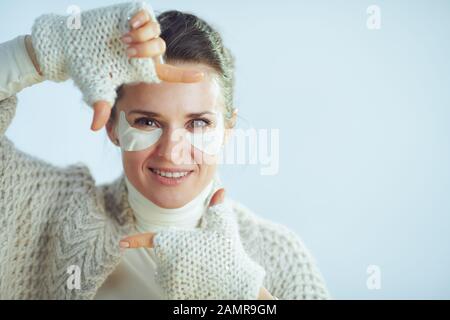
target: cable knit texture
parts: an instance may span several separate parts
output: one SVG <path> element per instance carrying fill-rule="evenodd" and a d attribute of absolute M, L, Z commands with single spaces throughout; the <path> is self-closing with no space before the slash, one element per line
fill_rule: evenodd
<path fill-rule="evenodd" d="M 32 29 L 32 40 L 36 55 L 43 74 L 46 79 L 58 82 L 66 80 L 70 77 L 83 94 L 84 101 L 91 107 L 96 101 L 104 100 L 113 105 L 116 97 L 116 88 L 123 83 L 143 82 L 156 83 L 161 82 L 156 73 L 153 58 L 128 58 L 126 54 L 126 47 L 120 39 L 124 34 L 130 30 L 128 19 L 141 9 L 146 9 L 156 22 L 153 11 L 147 2 L 140 2 L 131 2 L 85 11 L 78 16 L 67 16 L 52 14 L 46 14 L 37 18 Z"/>
<path fill-rule="evenodd" d="M 18 150 L 4 134 L 15 114 L 17 98 L 13 96 L 0 102 L 0 244 L 0 299 L 93 299 L 97 290 L 122 259 L 118 243 L 123 237 L 133 234 L 135 219 L 128 202 L 128 194 L 123 174 L 110 184 L 96 185 L 88 167 L 81 163 L 62 168 L 58 167 Z M 228 198 L 227 221 L 217 217 L 213 218 L 209 228 L 213 229 L 217 223 L 236 223 L 230 230 L 234 237 L 223 237 L 222 233 L 211 232 L 206 238 L 204 234 L 199 236 L 205 249 L 201 252 L 200 245 L 187 242 L 191 237 L 179 237 L 171 234 L 156 236 L 161 264 L 158 268 L 168 297 L 188 299 L 205 298 L 232 298 L 239 299 L 256 298 L 254 291 L 261 275 L 259 266 L 265 270 L 263 285 L 273 295 L 281 299 L 326 299 L 330 297 L 316 262 L 298 236 L 286 227 L 257 216 L 241 204 Z M 237 237 L 238 232 L 240 243 L 233 239 L 221 259 L 202 266 L 180 252 L 170 251 L 169 241 L 179 239 L 191 251 L 197 250 L 195 257 L 203 264 L 211 253 L 217 258 L 216 241 L 226 241 Z M 71 289 L 67 285 L 69 277 L 68 268 L 74 265 L 81 269 L 81 289 Z M 255 272 L 253 280 L 244 282 L 247 287 L 232 286 L 229 281 L 240 281 L 227 271 L 227 266 L 245 277 L 249 277 L 248 272 Z M 221 187 L 220 180 L 215 178 L 214 192 Z M 211 221 L 205 214 L 202 224 Z M 175 266 L 175 262 L 181 263 L 182 270 Z M 182 261 L 178 253 L 186 259 Z M 245 266 L 247 274 L 242 272 Z M 239 256 L 245 260 L 238 261 Z"/>
<path fill-rule="evenodd" d="M 178 230 L 174 228 L 157 233 L 154 239 L 154 248 L 158 266 L 157 279 L 162 285 L 168 299 L 175 300 L 198 299 L 237 299 L 255 299 L 258 295 L 260 289 L 263 285 L 265 270 L 247 255 L 239 239 L 238 225 L 229 202 L 227 201 L 209 208 L 203 217 L 201 227 L 193 230 Z M 180 247 L 185 254 L 180 254 Z"/>

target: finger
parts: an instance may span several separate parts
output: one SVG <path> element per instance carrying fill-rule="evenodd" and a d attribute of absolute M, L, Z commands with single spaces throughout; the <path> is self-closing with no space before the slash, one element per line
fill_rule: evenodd
<path fill-rule="evenodd" d="M 223 203 L 224 201 L 225 194 L 225 190 L 226 189 L 222 188 L 218 190 L 217 190 L 211 199 L 209 206 L 211 207 L 220 203 Z"/>
<path fill-rule="evenodd" d="M 211 198 L 209 206 L 207 211 L 204 216 L 206 221 L 206 229 L 214 231 L 219 231 L 224 234 L 228 236 L 233 237 L 238 230 L 237 223 L 233 209 L 230 202 L 225 201 L 225 189 L 221 188 L 222 189 L 217 190 Z"/>
<path fill-rule="evenodd" d="M 259 293 L 258 300 L 275 300 L 274 298 L 269 292 L 266 288 L 262 287 L 261 286 Z"/>
<path fill-rule="evenodd" d="M 160 64 L 165 64 L 165 60 L 163 56 L 164 55 L 160 55 L 156 57 L 154 57 L 154 61 L 155 65 Z M 153 13 L 150 16 L 150 20 L 152 23 L 156 23 L 158 25 L 157 29 L 158 27 L 159 32 L 158 36 L 160 36 L 161 32 L 161 27 L 157 19 L 154 15 Z M 154 11 L 152 9 L 151 12 L 153 12 Z"/>
<path fill-rule="evenodd" d="M 157 38 L 141 43 L 132 44 L 127 50 L 128 57 L 132 58 L 140 58 L 155 57 L 160 55 L 164 53 L 166 49 L 166 45 L 164 40 L 160 38 Z"/>
<path fill-rule="evenodd" d="M 153 239 L 155 235 L 155 233 L 143 233 L 145 234 L 140 234 L 128 237 L 121 240 L 119 244 L 121 248 L 139 248 L 143 247 L 148 248 L 153 248 Z"/>
<path fill-rule="evenodd" d="M 111 114 L 111 104 L 106 101 L 98 101 L 93 105 L 94 111 L 93 120 L 91 126 L 91 130 L 96 131 L 97 131 L 104 127 L 107 122 L 108 121 Z"/>
<path fill-rule="evenodd" d="M 204 73 L 199 71 L 181 68 L 167 64 L 156 64 L 156 70 L 157 74 L 160 80 L 169 82 L 192 83 L 202 81 L 204 77 Z"/>
<path fill-rule="evenodd" d="M 151 18 L 148 12 L 148 11 L 143 9 L 136 13 L 130 20 L 130 26 L 134 29 L 136 29 L 140 27 L 146 23 L 151 20 Z"/>
<path fill-rule="evenodd" d="M 122 37 L 122 41 L 127 44 L 143 42 L 145 42 L 155 38 L 159 37 L 161 33 L 160 25 L 157 23 L 153 22 L 149 22 L 139 28 L 135 29 L 134 29 L 127 33 Z"/>

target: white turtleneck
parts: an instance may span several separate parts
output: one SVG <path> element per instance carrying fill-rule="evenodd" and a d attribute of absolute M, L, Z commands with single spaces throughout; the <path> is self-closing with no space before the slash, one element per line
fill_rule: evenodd
<path fill-rule="evenodd" d="M 39 75 L 30 58 L 26 49 L 25 40 L 26 36 L 22 35 L 7 42 L 0 44 L 0 100 L 10 97 L 19 92 L 23 89 L 43 81 L 43 77 Z"/>
<path fill-rule="evenodd" d="M 181 228 L 193 228 L 197 227 L 207 205 L 205 202 L 212 189 L 213 181 L 194 199 L 181 208 L 171 209 L 162 208 L 158 206 L 144 196 L 133 186 L 129 180 L 125 177 L 126 184 L 129 191 L 128 198 L 130 205 L 134 212 L 136 220 L 136 228 L 140 233 L 149 232 L 155 232 L 160 229 L 170 226 L 173 226 Z"/>
<path fill-rule="evenodd" d="M 137 249 L 126 249 L 118 266 L 99 289 L 94 299 L 100 300 L 115 299 L 152 299 L 156 300 L 165 299 L 163 291 L 155 281 L 156 264 L 153 248 L 141 248 Z M 174 209 L 168 209 L 159 207 L 140 193 L 125 176 L 128 192 L 128 199 L 130 206 L 133 210 L 136 220 L 136 233 L 157 232 L 168 227 L 176 227 L 186 229 L 190 229 L 197 228 L 200 224 L 202 216 L 208 205 L 206 201 L 212 191 L 213 185 L 213 181 L 195 198 L 183 207 Z"/>

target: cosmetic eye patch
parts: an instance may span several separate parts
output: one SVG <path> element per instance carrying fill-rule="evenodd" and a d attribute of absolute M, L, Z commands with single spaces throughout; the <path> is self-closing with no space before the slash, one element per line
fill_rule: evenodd
<path fill-rule="evenodd" d="M 149 131 L 138 129 L 131 126 L 126 118 L 125 112 L 121 111 L 119 118 L 119 123 L 116 129 L 116 133 L 119 138 L 120 144 L 123 151 L 141 151 L 149 148 L 159 141 L 163 133 L 163 129 L 159 128 Z M 193 146 L 203 152 L 210 155 L 217 155 L 220 151 L 222 147 L 224 139 L 224 121 L 222 113 L 216 113 L 216 125 L 213 129 L 190 132 L 184 129 L 184 138 Z"/>
<path fill-rule="evenodd" d="M 187 140 L 191 143 L 191 145 L 205 153 L 211 155 L 215 155 L 219 154 L 223 145 L 225 132 L 224 127 L 224 121 L 222 113 L 216 112 L 216 127 L 210 130 L 203 132 L 188 132 L 186 135 Z"/>
<path fill-rule="evenodd" d="M 119 118 L 119 123 L 116 129 L 116 133 L 119 138 L 120 144 L 123 151 L 139 151 L 144 150 L 150 147 L 156 143 L 160 138 L 162 136 L 163 130 L 159 128 L 149 131 L 142 130 L 132 127 L 129 123 L 126 118 L 125 112 L 121 111 Z"/>

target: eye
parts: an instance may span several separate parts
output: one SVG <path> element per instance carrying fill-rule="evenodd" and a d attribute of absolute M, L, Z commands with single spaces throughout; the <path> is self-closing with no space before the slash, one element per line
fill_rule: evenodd
<path fill-rule="evenodd" d="M 190 122 L 189 127 L 193 129 L 199 128 L 202 128 L 210 126 L 211 122 L 210 120 L 206 119 L 194 119 Z"/>
<path fill-rule="evenodd" d="M 150 118 L 145 117 L 141 117 L 134 120 L 134 125 L 138 127 L 142 127 L 146 128 L 151 127 L 157 128 L 158 126 L 157 122 L 154 120 Z"/>

